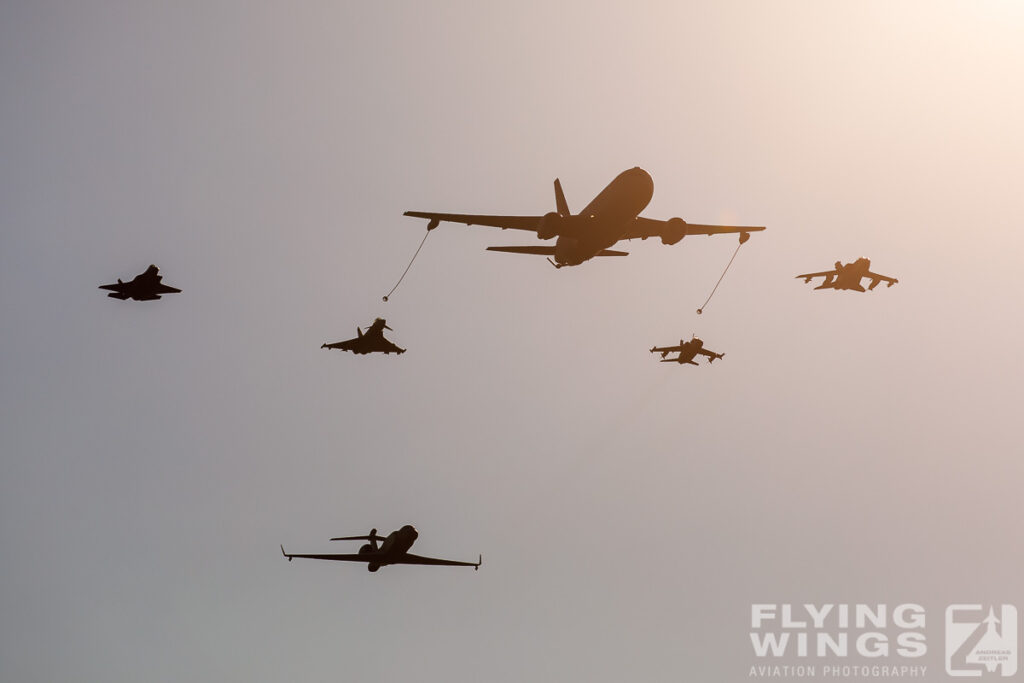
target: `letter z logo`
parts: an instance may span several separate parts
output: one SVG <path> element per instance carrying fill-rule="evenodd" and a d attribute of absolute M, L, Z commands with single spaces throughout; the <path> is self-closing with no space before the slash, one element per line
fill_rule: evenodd
<path fill-rule="evenodd" d="M 978 677 L 998 672 L 1001 677 L 1013 676 L 1017 671 L 1018 633 L 1018 613 L 1014 605 L 1002 604 L 997 614 L 994 605 L 985 606 L 978 604 L 957 604 L 947 607 L 945 623 L 946 631 L 946 672 L 952 677 Z"/>

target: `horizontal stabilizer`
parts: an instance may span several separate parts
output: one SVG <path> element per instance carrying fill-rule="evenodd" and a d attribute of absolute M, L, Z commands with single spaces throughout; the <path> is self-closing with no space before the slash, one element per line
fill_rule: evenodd
<path fill-rule="evenodd" d="M 555 253 L 555 246 L 500 246 L 498 247 L 487 247 L 487 250 L 491 251 L 507 253 L 528 254 L 534 255 L 553 256 Z"/>
<path fill-rule="evenodd" d="M 551 256 L 555 255 L 555 246 L 501 246 L 499 247 L 487 247 L 487 250 L 498 252 L 536 255 Z M 627 256 L 627 252 L 608 250 L 603 250 L 595 255 L 598 256 Z"/>

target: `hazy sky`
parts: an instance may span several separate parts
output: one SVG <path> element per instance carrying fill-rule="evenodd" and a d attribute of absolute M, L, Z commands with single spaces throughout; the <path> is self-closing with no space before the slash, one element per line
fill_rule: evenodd
<path fill-rule="evenodd" d="M 929 679 L 942 679 L 941 612 L 949 602 L 1024 603 L 1020 423 L 1024 392 L 1021 257 L 1024 252 L 1024 5 L 1017 2 L 816 2 L 600 3 L 178 2 L 6 2 L 0 4 L 0 673 L 2 681 L 745 681 L 753 658 L 749 638 L 751 602 L 917 602 L 929 608 Z M 486 245 L 539 244 L 531 235 L 448 224 L 436 230 L 392 301 L 382 304 L 426 227 L 403 210 L 540 214 L 554 209 L 552 179 L 560 177 L 571 209 L 579 210 L 619 172 L 638 164 L 654 177 L 655 195 L 644 216 L 768 226 L 745 245 L 704 316 L 695 315 L 735 248 L 734 236 L 625 243 L 629 256 L 554 271 L 542 258 L 484 252 Z M 415 553 L 485 562 L 480 571 L 283 561 L 278 543 L 295 552 L 344 551 L 330 536 L 393 530 L 410 522 L 421 532 Z M 901 283 L 869 293 L 815 292 L 792 275 L 864 256 Z M 147 303 L 111 301 L 96 286 L 139 273 L 152 262 L 184 293 Z M 384 316 L 406 355 L 368 358 L 319 349 Z M 701 368 L 661 365 L 646 349 L 697 333 L 726 359 Z"/>

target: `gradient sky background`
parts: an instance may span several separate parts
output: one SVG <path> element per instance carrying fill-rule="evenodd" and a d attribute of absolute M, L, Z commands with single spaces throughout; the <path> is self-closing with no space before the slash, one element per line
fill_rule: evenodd
<path fill-rule="evenodd" d="M 801 2 L 629 3 L 607 10 L 590 3 L 70 3 L 6 1 L 0 7 L 0 673 L 3 681 L 743 681 L 754 662 L 749 639 L 750 602 L 920 602 L 928 611 L 930 679 L 942 679 L 942 609 L 951 602 L 1023 602 L 1021 407 L 1024 396 L 1021 257 L 1024 252 L 1024 5 L 1017 2 Z M 435 230 L 393 301 L 381 303 L 421 238 L 425 222 L 401 216 L 404 210 L 541 214 L 554 208 L 551 180 L 560 176 L 571 208 L 578 211 L 618 173 L 639 164 L 656 182 L 647 217 L 769 226 L 746 244 L 703 317 L 695 314 L 735 248 L 735 237 L 625 243 L 632 255 L 555 271 L 542 258 L 486 253 L 485 245 L 538 244 L 530 235 L 454 225 Z M 485 561 L 480 571 L 283 561 L 278 543 L 295 552 L 346 551 L 328 537 L 416 525 L 419 554 Z M 863 256 L 901 284 L 866 294 L 815 292 L 792 275 Z M 112 301 L 95 287 L 139 273 L 152 262 L 184 293 L 153 303 Z M 406 355 L 364 358 L 319 349 L 384 315 Z M 660 365 L 646 349 L 696 333 L 727 359 L 697 368 Z"/>

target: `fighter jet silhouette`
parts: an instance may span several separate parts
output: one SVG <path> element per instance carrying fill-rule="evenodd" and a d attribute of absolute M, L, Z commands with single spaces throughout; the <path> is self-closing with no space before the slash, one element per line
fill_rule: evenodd
<path fill-rule="evenodd" d="M 814 289 L 852 290 L 862 292 L 866 291 L 860 283 L 862 278 L 871 278 L 871 283 L 867 289 L 872 290 L 882 281 L 886 281 L 888 288 L 899 282 L 897 279 L 873 273 L 869 270 L 871 263 L 869 259 L 862 257 L 853 262 L 843 265 L 840 261 L 835 262 L 835 270 L 797 275 L 796 278 L 803 278 L 806 284 L 816 277 L 824 277 L 823 283 Z"/>
<path fill-rule="evenodd" d="M 159 268 L 151 264 L 146 271 L 126 283 L 119 279 L 116 284 L 112 284 L 99 286 L 100 289 L 112 291 L 106 296 L 122 300 L 132 299 L 138 301 L 157 300 L 161 298 L 160 294 L 178 293 L 182 290 L 160 283 L 163 277 L 158 274 Z"/>
<path fill-rule="evenodd" d="M 660 352 L 662 358 L 661 362 L 676 362 L 680 364 L 687 364 L 698 365 L 693 359 L 698 355 L 703 355 L 709 358 L 709 364 L 716 360 L 724 357 L 724 353 L 717 353 L 704 349 L 702 340 L 693 336 L 690 341 L 685 341 L 681 339 L 679 346 L 657 347 L 653 347 L 650 351 L 651 353 Z M 679 356 L 675 358 L 667 358 L 667 354 L 678 351 Z"/>
<path fill-rule="evenodd" d="M 360 547 L 358 554 L 288 554 L 281 545 L 282 554 L 290 561 L 294 558 L 301 558 L 343 561 L 365 562 L 369 572 L 375 572 L 382 566 L 397 564 L 439 565 L 450 566 L 472 566 L 477 570 L 482 563 L 482 556 L 478 557 L 477 563 L 430 558 L 411 554 L 408 551 L 418 537 L 418 533 L 412 525 L 405 525 L 400 529 L 391 533 L 385 538 L 378 536 L 376 529 L 372 529 L 370 535 L 332 538 L 331 541 L 344 540 L 366 540 L 370 542 Z M 384 540 L 379 547 L 378 540 Z"/>
<path fill-rule="evenodd" d="M 357 338 L 322 345 L 321 348 L 334 349 L 352 352 L 359 355 L 380 352 L 387 354 L 394 352 L 400 355 L 406 351 L 385 338 L 382 333 L 384 329 L 392 330 L 383 318 L 376 318 L 374 322 L 366 329 L 365 333 L 357 327 Z"/>

